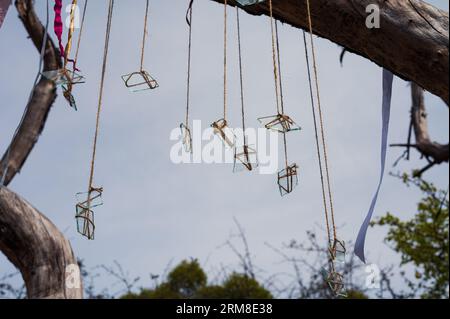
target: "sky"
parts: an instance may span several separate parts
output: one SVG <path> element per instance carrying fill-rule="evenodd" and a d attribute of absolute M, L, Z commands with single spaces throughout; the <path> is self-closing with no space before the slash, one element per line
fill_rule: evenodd
<path fill-rule="evenodd" d="M 104 205 L 96 210 L 96 241 L 88 241 L 77 234 L 74 219 L 75 193 L 85 190 L 87 184 L 100 76 L 107 8 L 107 1 L 90 1 L 78 64 L 88 82 L 76 87 L 74 93 L 78 106 L 77 112 L 69 108 L 60 91 L 37 145 L 10 187 L 52 220 L 71 242 L 76 256 L 85 260 L 89 268 L 102 264 L 110 265 L 116 260 L 134 276 L 141 276 L 141 285 L 150 285 L 149 273 L 160 274 L 171 260 L 175 263 L 190 257 L 198 258 L 206 269 L 223 265 L 238 267 L 238 260 L 231 250 L 221 246 L 235 230 L 234 217 L 245 230 L 255 264 L 270 274 L 290 270 L 265 243 L 279 247 L 293 239 L 304 241 L 308 230 L 316 230 L 325 242 L 324 223 L 319 176 L 301 30 L 280 24 L 280 41 L 286 110 L 304 130 L 289 136 L 290 159 L 300 165 L 299 185 L 290 196 L 280 198 L 276 176 L 251 173 L 233 174 L 231 165 L 186 164 L 176 165 L 170 161 L 170 132 L 184 120 L 185 105 L 188 31 L 185 20 L 187 0 L 150 1 L 149 33 L 145 64 L 147 69 L 159 82 L 159 89 L 132 94 L 123 85 L 120 76 L 138 70 L 145 2 L 116 0 L 113 22 L 94 185 L 104 187 Z M 342 48 L 328 40 L 316 38 L 322 103 L 324 108 L 336 216 L 340 237 L 347 242 L 354 241 L 367 211 L 378 181 L 381 126 L 381 68 L 358 55 L 346 54 L 343 67 L 338 60 Z M 223 6 L 208 0 L 197 0 L 194 7 L 191 94 L 191 119 L 202 121 L 204 127 L 221 117 L 223 92 Z M 0 32 L 0 94 L 2 101 L 0 120 L 0 151 L 6 148 L 20 119 L 37 70 L 38 56 L 12 6 Z M 243 13 L 241 20 L 247 127 L 259 127 L 257 117 L 275 113 L 269 18 L 251 16 Z M 375 213 L 377 218 L 389 211 L 404 219 L 413 217 L 420 194 L 417 190 L 405 187 L 398 179 L 388 176 L 384 182 Z M 405 143 L 409 124 L 410 92 L 407 82 L 395 77 L 389 143 Z M 235 11 L 229 9 L 229 122 L 240 125 L 239 83 Z M 432 138 L 443 143 L 448 141 L 448 107 L 438 98 L 427 93 L 426 100 Z M 368 263 L 398 265 L 399 259 L 383 241 L 385 229 L 369 229 L 366 245 Z M 403 161 L 396 167 L 391 166 L 404 150 L 390 148 L 388 154 L 388 172 L 407 172 L 426 165 L 415 152 L 410 162 Z M 448 186 L 448 164 L 443 164 L 426 173 L 424 177 L 445 190 Z M 0 275 L 15 271 L 14 267 L 0 254 Z M 45 1 L 38 0 L 36 6 L 40 19 L 45 20 Z M 431 4 L 448 11 L 448 0 L 428 0 Z M 111 281 L 104 278 L 100 285 L 106 285 Z"/>

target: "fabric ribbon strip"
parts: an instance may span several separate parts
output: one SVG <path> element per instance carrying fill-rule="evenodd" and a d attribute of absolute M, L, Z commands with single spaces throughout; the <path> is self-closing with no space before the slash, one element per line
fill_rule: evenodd
<path fill-rule="evenodd" d="M 389 127 L 391 106 L 393 79 L 393 74 L 389 71 L 383 68 L 383 89 L 382 112 L 382 133 L 381 156 L 381 172 L 378 186 L 370 206 L 369 211 L 360 229 L 355 245 L 354 251 L 356 255 L 362 262 L 366 262 L 364 250 L 366 235 L 377 201 L 380 190 L 383 182 L 386 163 L 386 159 Z"/>
<path fill-rule="evenodd" d="M 57 37 L 59 45 L 60 55 L 64 60 L 66 64 L 66 62 L 69 62 L 75 64 L 75 61 L 74 61 L 70 59 L 66 55 L 66 51 L 63 44 L 62 39 L 63 29 L 62 14 L 63 0 L 55 0 L 54 9 L 55 14 L 54 23 L 54 31 Z M 71 13 L 71 21 L 73 21 L 73 15 L 74 9 L 72 4 Z M 69 41 L 67 45 L 69 50 L 70 50 L 70 43 L 71 39 L 69 39 Z M 69 36 L 70 38 L 73 32 L 73 28 L 71 34 L 69 29 Z M 75 66 L 74 68 L 77 72 L 78 71 Z M 73 27 L 72 23 L 71 25 L 71 29 Z"/>
<path fill-rule="evenodd" d="M 0 0 L 0 29 L 2 25 L 5 18 L 10 5 L 11 5 L 11 0 Z"/>
<path fill-rule="evenodd" d="M 62 41 L 63 25 L 61 11 L 62 13 L 62 0 L 55 0 L 54 9 L 55 16 L 54 21 L 54 31 L 58 39 L 59 43 L 59 48 L 61 57 L 65 57 L 65 50 Z"/>

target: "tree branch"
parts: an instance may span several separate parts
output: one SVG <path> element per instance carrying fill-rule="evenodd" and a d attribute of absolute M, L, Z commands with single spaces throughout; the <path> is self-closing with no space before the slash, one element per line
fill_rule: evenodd
<path fill-rule="evenodd" d="M 411 114 L 414 133 L 416 142 L 415 146 L 418 151 L 426 157 L 432 158 L 434 163 L 438 164 L 449 161 L 449 144 L 444 145 L 431 141 L 428 131 L 428 126 L 427 115 L 424 100 L 424 92 L 422 88 L 413 82 L 411 85 L 412 99 L 412 103 Z"/>
<path fill-rule="evenodd" d="M 72 289 L 66 286 L 66 266 L 71 265 L 77 265 L 77 261 L 73 253 L 69 242 L 50 220 L 17 195 L 3 186 L 0 190 L 0 249 L 13 264 L 20 270 L 26 285 L 28 298 L 82 298 L 83 295 L 80 276 L 75 273 L 74 281 L 79 279 L 80 286 Z"/>
<path fill-rule="evenodd" d="M 55 83 L 43 77 L 41 77 L 40 81 L 33 90 L 30 101 L 27 106 L 22 120 L 11 143 L 2 158 L 0 164 L 0 176 L 3 176 L 5 167 L 7 172 L 5 179 L 5 186 L 7 186 L 20 171 L 38 139 L 43 129 L 50 110 L 57 95 Z M 38 51 L 41 50 L 45 29 L 39 20 L 36 14 L 31 0 L 16 0 L 15 4 L 21 20 L 30 37 Z M 58 51 L 49 36 L 48 38 L 44 58 L 44 71 L 60 69 L 62 64 Z"/>
<path fill-rule="evenodd" d="M 418 177 L 422 176 L 427 171 L 436 165 L 449 161 L 450 152 L 449 151 L 449 144 L 444 145 L 432 141 L 429 135 L 426 109 L 424 101 L 424 91 L 421 87 L 414 83 L 411 83 L 412 106 L 411 107 L 411 123 L 407 143 L 397 144 L 391 144 L 390 147 L 407 147 L 405 153 L 395 162 L 394 167 L 401 160 L 405 158 L 409 161 L 409 153 L 411 148 L 416 149 L 428 162 L 426 166 L 419 170 L 414 171 L 414 175 Z M 411 136 L 413 131 L 414 133 L 416 144 L 411 143 Z"/>
<path fill-rule="evenodd" d="M 82 298 L 83 294 L 81 279 L 77 263 L 69 242 L 50 220 L 44 216 L 23 199 L 5 187 L 0 186 L 0 249 L 13 264 L 20 270 L 26 286 L 28 298 Z M 34 89 L 21 122 L 18 127 L 13 139 L 0 163 L 0 176 L 3 176 L 3 169 L 7 166 L 5 185 L 9 184 L 22 167 L 37 141 L 44 127 L 50 109 L 56 97 L 56 87 L 53 82 L 42 77 Z M 36 48 L 40 51 L 45 33 L 45 29 L 40 22 L 34 10 L 32 0 L 16 0 L 15 4 L 20 18 Z M 44 60 L 44 71 L 59 69 L 62 65 L 58 51 L 49 37 L 46 44 Z M 72 286 L 66 286 L 66 269 L 70 264 L 76 269 L 71 274 Z"/>
<path fill-rule="evenodd" d="M 400 77 L 419 84 L 419 85 L 449 103 L 448 79 L 449 69 L 449 17 L 448 13 L 419 0 L 406 1 L 402 0 L 311 0 L 311 6 L 314 34 L 326 38 L 342 46 L 348 51 L 362 56 L 391 71 Z M 306 0 L 273 0 L 274 17 L 297 28 L 308 29 Z M 366 9 L 369 4 L 379 5 L 381 26 L 379 29 L 368 29 L 365 24 L 367 14 Z M 249 6 L 243 8 L 247 13 L 255 15 L 269 15 L 269 10 L 267 1 L 260 4 Z M 229 5 L 236 6 L 236 0 L 228 0 Z M 221 3 L 225 0 L 212 0 Z"/>

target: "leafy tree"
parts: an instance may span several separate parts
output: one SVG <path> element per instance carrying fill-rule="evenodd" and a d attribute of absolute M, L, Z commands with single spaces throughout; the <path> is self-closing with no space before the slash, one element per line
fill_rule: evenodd
<path fill-rule="evenodd" d="M 432 184 L 417 176 L 410 177 L 408 174 L 399 176 L 408 187 L 412 185 L 419 188 L 424 194 L 417 207 L 417 212 L 412 219 L 404 221 L 390 213 L 374 222 L 373 225 L 390 227 L 385 240 L 390 247 L 401 255 L 401 266 L 412 265 L 415 270 L 415 280 L 413 281 L 407 278 L 403 271 L 402 275 L 412 292 L 411 296 L 418 295 L 422 298 L 449 298 L 449 202 L 447 198 L 448 191 L 439 190 Z"/>
<path fill-rule="evenodd" d="M 327 256 L 327 251 L 314 232 L 308 232 L 308 241 L 301 243 L 293 241 L 279 249 L 267 244 L 274 251 L 282 257 L 282 261 L 292 265 L 294 272 L 286 275 L 293 281 L 279 280 L 278 274 L 265 278 L 263 287 L 256 279 L 254 265 L 243 229 L 237 224 L 239 233 L 225 243 L 238 255 L 242 268 L 241 272 L 232 272 L 226 275 L 222 281 L 208 282 L 208 277 L 197 260 L 183 261 L 166 274 L 162 275 L 162 282 L 158 281 L 159 276 L 151 275 L 157 284 L 153 284 L 153 288 L 141 289 L 136 293 L 134 288 L 139 278 L 130 277 L 116 261 L 114 267 L 101 266 L 93 269 L 106 272 L 125 288 L 112 294 L 106 289 L 99 294 L 95 288 L 94 282 L 99 273 L 90 273 L 81 261 L 79 263 L 84 281 L 85 294 L 86 298 L 111 298 L 119 296 L 129 299 L 259 299 L 276 297 L 287 298 L 313 299 L 322 298 L 335 298 L 321 276 L 320 271 Z M 371 291 L 360 281 L 364 266 L 355 260 L 353 254 L 349 254 L 341 269 L 344 274 L 347 298 L 352 299 L 366 299 L 371 296 L 398 298 L 449 298 L 449 210 L 448 191 L 439 190 L 432 184 L 415 175 L 411 177 L 407 174 L 399 176 L 407 186 L 418 187 L 423 194 L 417 206 L 417 213 L 409 220 L 403 220 L 390 213 L 374 222 L 371 226 L 382 226 L 387 228 L 386 243 L 401 256 L 400 270 L 394 273 L 392 265 L 381 270 L 381 287 L 379 291 Z M 9 282 L 12 275 L 7 275 L 0 279 L 0 298 L 22 298 L 24 289 L 15 289 Z M 400 291 L 390 283 L 394 275 L 403 278 L 407 287 Z M 242 240 L 244 253 L 240 252 L 233 240 Z M 412 278 L 405 270 L 414 269 Z"/>
<path fill-rule="evenodd" d="M 162 283 L 153 289 L 142 289 L 139 294 L 129 293 L 121 297 L 124 299 L 221 299 L 271 299 L 272 295 L 254 279 L 244 274 L 233 273 L 227 277 L 223 283 L 219 285 L 207 285 L 207 276 L 199 264 L 197 260 L 187 261 L 183 261 L 168 274 L 166 281 Z"/>

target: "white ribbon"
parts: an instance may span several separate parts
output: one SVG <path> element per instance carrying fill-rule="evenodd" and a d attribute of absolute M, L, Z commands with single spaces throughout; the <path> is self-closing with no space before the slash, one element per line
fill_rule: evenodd
<path fill-rule="evenodd" d="M 354 251 L 357 257 L 359 257 L 365 264 L 365 255 L 364 250 L 366 235 L 376 204 L 383 180 L 385 171 L 388 137 L 390 117 L 392 92 L 393 74 L 389 71 L 383 68 L 383 90 L 382 113 L 382 133 L 381 156 L 381 171 L 379 183 L 371 204 L 367 215 L 360 229 L 355 245 Z"/>
<path fill-rule="evenodd" d="M 0 29 L 2 25 L 8 10 L 11 3 L 11 0 L 0 0 Z"/>

